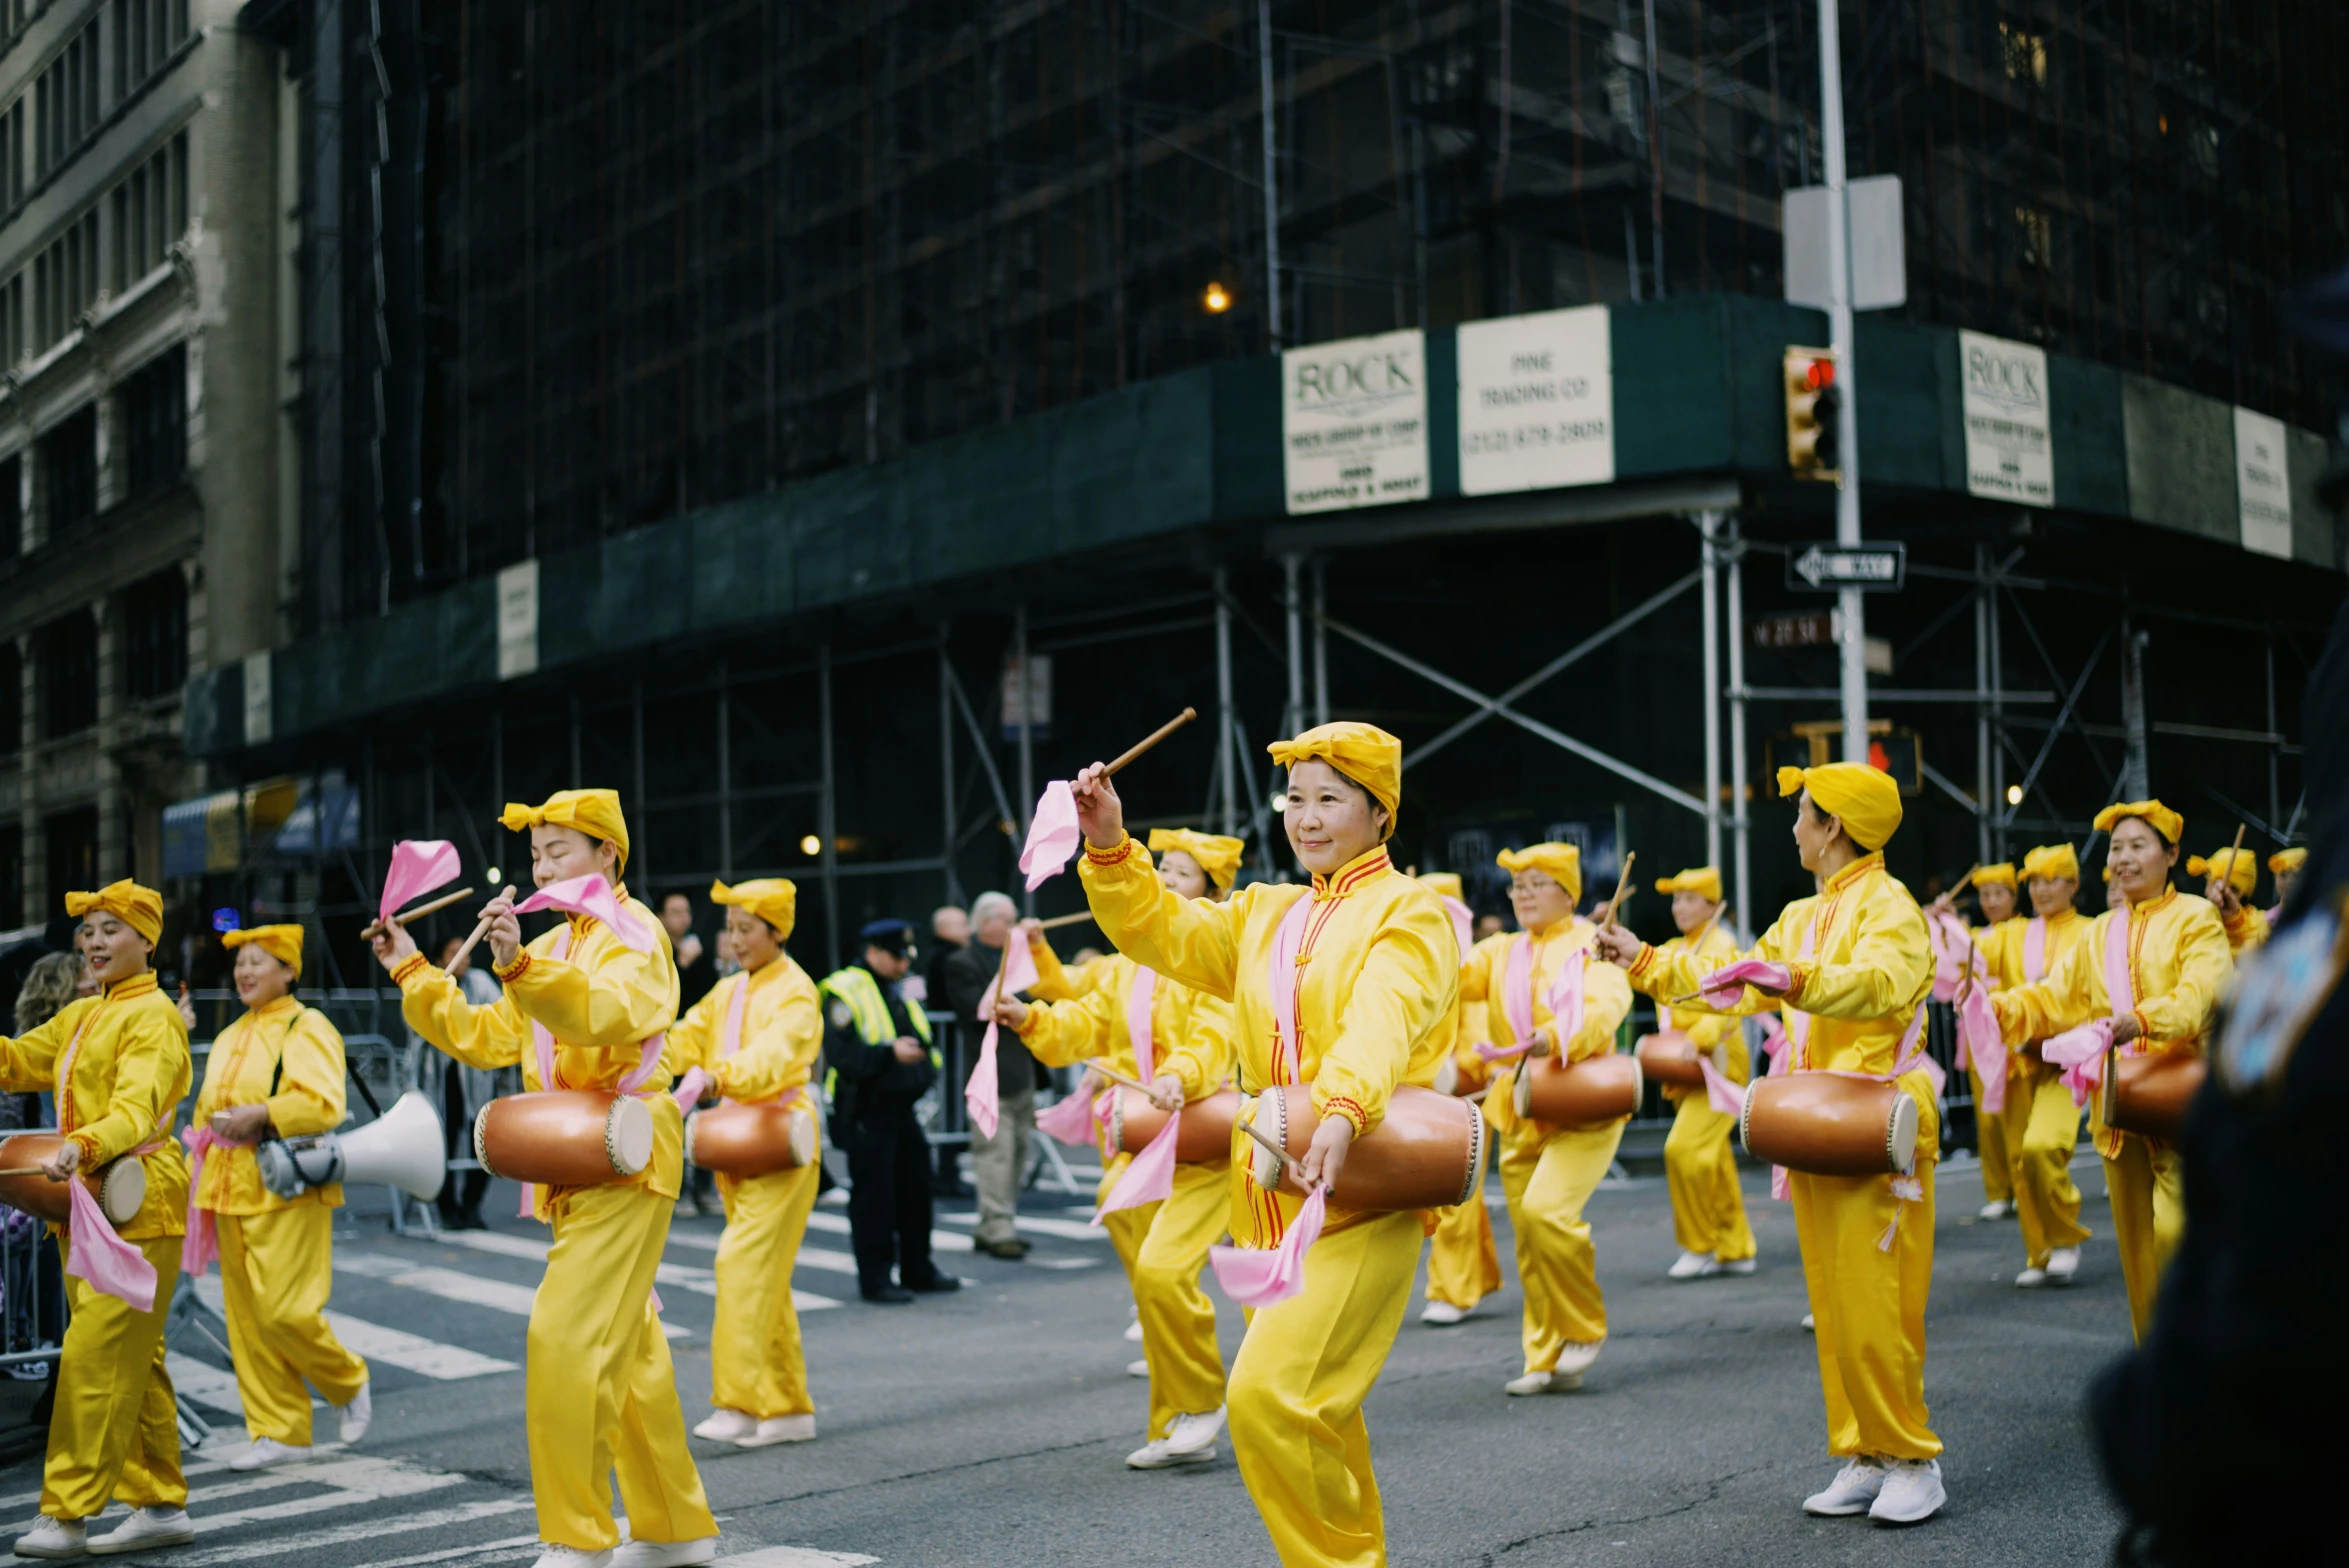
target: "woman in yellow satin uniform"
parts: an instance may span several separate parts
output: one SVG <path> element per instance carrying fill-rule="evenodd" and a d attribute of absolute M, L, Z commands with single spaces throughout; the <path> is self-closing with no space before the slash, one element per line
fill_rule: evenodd
<path fill-rule="evenodd" d="M 1393 867 L 1384 848 L 1400 803 L 1401 745 L 1393 736 L 1363 723 L 1323 725 L 1269 748 L 1288 773 L 1282 825 L 1313 886 L 1251 885 L 1220 905 L 1182 899 L 1159 885 L 1146 852 L 1125 835 L 1121 804 L 1098 763 L 1073 784 L 1086 846 L 1080 870 L 1096 920 L 1119 950 L 1178 983 L 1233 1001 L 1241 1091 L 1307 1084 L 1316 1121 L 1300 1165 L 1306 1185 L 1335 1179 L 1355 1138 L 1377 1127 L 1398 1084 L 1429 1084 L 1449 1043 L 1458 972 L 1457 940 L 1441 900 Z M 1227 1385 L 1229 1428 L 1243 1478 L 1284 1564 L 1372 1568 L 1387 1561 L 1383 1517 L 1361 1409 L 1401 1326 L 1427 1225 L 1422 1213 L 1331 1209 L 1321 1239 L 1308 1251 L 1301 1293 L 1254 1313 Z M 1255 1186 L 1248 1161 L 1234 1161 L 1229 1222 L 1235 1241 L 1252 1248 L 1276 1247 L 1302 1201 Z M 1270 966 L 1276 937 L 1296 907 L 1304 910 L 1295 962 L 1295 1036 L 1286 1043 L 1275 1014 Z"/>
<path fill-rule="evenodd" d="M 1972 939 L 1994 979 L 2017 961 L 2016 952 L 2025 922 L 2016 915 L 2020 887 L 2012 864 L 1978 865 L 1969 876 L 1983 922 L 1972 930 Z M 1987 1221 L 2011 1217 L 2017 1210 L 2019 1134 L 2007 1117 L 1982 1117 L 1983 1085 L 1978 1065 L 1969 1063 L 1968 1072 L 1972 1103 L 1977 1109 L 1977 1136 L 1985 1202 L 1978 1217 Z M 1935 907 L 1947 910 L 1952 899 L 1946 894 Z"/>
<path fill-rule="evenodd" d="M 607 1551 L 612 1568 L 662 1568 L 713 1561 L 717 1534 L 687 1442 L 668 1345 L 650 1301 L 682 1174 L 682 1119 L 656 1057 L 650 1074 L 631 1091 L 647 1097 L 655 1132 L 652 1160 L 640 1175 L 586 1188 L 535 1188 L 535 1215 L 552 1227 L 554 1239 L 529 1325 L 525 1410 L 541 1551 L 536 1568 L 579 1568 Z M 475 1008 L 397 925 L 375 939 L 375 954 L 403 992 L 403 1016 L 418 1035 L 468 1065 L 493 1069 L 520 1063 L 525 1087 L 616 1090 L 640 1069 L 645 1045 L 675 1021 L 679 984 L 667 934 L 652 910 L 628 896 L 621 882 L 629 837 L 614 790 L 559 791 L 540 807 L 509 805 L 500 820 L 511 831 L 529 831 L 534 879 L 541 888 L 586 875 L 602 876 L 642 946 L 583 914 L 523 945 L 509 889 L 485 906 L 493 970 L 505 988 L 497 1004 Z M 616 1472 L 633 1539 L 619 1547 L 608 1479 Z M 553 1082 L 546 1082 L 534 1044 L 534 1024 L 552 1034 Z"/>
<path fill-rule="evenodd" d="M 2186 867 L 2186 874 L 2204 879 L 2204 896 L 2218 913 L 2233 956 L 2239 959 L 2246 952 L 2266 942 L 2270 928 L 2262 913 L 2249 902 L 2256 890 L 2257 859 L 2248 851 L 2230 847 L 2217 850 L 2209 856 L 2189 856 Z"/>
<path fill-rule="evenodd" d="M 698 1437 L 752 1448 L 815 1437 L 815 1421 L 791 1279 L 819 1183 L 820 1161 L 755 1177 L 715 1177 L 727 1220 L 714 1263 L 718 1301 L 711 1340 L 713 1414 L 693 1430 Z M 726 935 L 740 970 L 722 979 L 668 1031 L 663 1071 L 678 1078 L 698 1066 L 726 1101 L 761 1104 L 788 1100 L 815 1119 L 820 1111 L 806 1088 L 823 1042 L 823 1023 L 815 982 L 782 950 L 795 925 L 796 887 L 788 879 L 759 879 L 732 885 L 713 881 L 709 896 L 726 911 Z"/>
<path fill-rule="evenodd" d="M 262 1185 L 254 1144 L 264 1136 L 302 1137 L 331 1131 L 346 1114 L 346 1065 L 343 1038 L 325 1016 L 291 996 L 303 959 L 303 927 L 269 925 L 224 933 L 223 944 L 236 951 L 233 978 L 248 1011 L 215 1038 L 191 1123 L 228 1140 L 203 1156 L 194 1205 L 213 1214 L 232 1355 L 252 1445 L 228 1464 L 240 1471 L 311 1457 L 311 1387 L 341 1412 L 337 1435 L 346 1445 L 360 1440 L 371 1419 L 368 1365 L 340 1342 L 322 1315 L 332 1287 L 332 1212 L 343 1203 L 340 1184 L 309 1188 L 287 1200 Z"/>
<path fill-rule="evenodd" d="M 1821 893 L 1793 902 L 1745 956 L 1787 965 L 1792 983 L 1782 994 L 1748 986 L 1727 1012 L 1783 1011 L 1790 1034 L 1802 1035 L 1791 1070 L 1893 1075 L 1918 1108 L 1916 1156 L 1910 1175 L 1835 1177 L 1788 1173 L 1815 1330 L 1831 1454 L 1848 1461 L 1829 1488 L 1804 1500 L 1806 1512 L 1908 1523 L 1927 1517 L 1947 1501 L 1924 1396 L 1925 1314 L 1932 1273 L 1938 1093 L 1921 1065 L 1923 1009 L 1935 968 L 1923 914 L 1906 888 L 1886 872 L 1881 851 L 1902 820 L 1898 789 L 1888 776 L 1862 764 L 1837 763 L 1778 773 L 1781 796 L 1800 795 L 1793 832 L 1803 868 L 1824 879 Z M 1670 961 L 1619 926 L 1600 934 L 1604 950 L 1629 966 L 1633 985 L 1658 998 L 1685 996 L 1722 963 L 1683 954 Z"/>
<path fill-rule="evenodd" d="M 2138 1042 L 2143 1050 L 2200 1052 L 2233 965 L 2224 928 L 2212 903 L 2170 885 L 2183 819 L 2156 799 L 2110 805 L 2095 818 L 2097 829 L 2109 833 L 2108 869 L 2128 908 L 2099 915 L 2044 981 L 1992 994 L 2002 1034 L 2010 1044 L 2043 1039 L 2101 1018 L 2111 1019 L 2115 1044 Z M 2184 1226 L 2182 1170 L 2176 1145 L 2105 1127 L 2091 1102 L 2090 1126 L 2105 1169 L 2114 1230 L 2136 1337 L 2141 1341 L 2150 1322 L 2162 1272 L 2176 1248 Z M 2122 921 L 2132 1006 L 2118 1010 L 2104 970 L 2115 921 Z"/>
<path fill-rule="evenodd" d="M 1215 1307 L 1198 1283 L 1209 1249 L 1228 1229 L 1230 1166 L 1229 1159 L 1176 1164 L 1168 1198 L 1108 1213 L 1102 1219 L 1125 1266 L 1138 1311 L 1150 1387 L 1145 1445 L 1126 1457 L 1131 1468 L 1154 1469 L 1213 1461 L 1225 1418 L 1225 1371 L 1216 1337 Z M 1164 1110 L 1206 1098 L 1226 1086 L 1235 1054 L 1229 1003 L 1145 971 L 1122 952 L 1099 962 L 1094 984 L 1078 1000 L 1030 1005 L 1009 997 L 998 1003 L 997 1022 L 1013 1027 L 1037 1059 L 1057 1068 L 1097 1059 L 1131 1078 L 1140 1072 L 1128 1022 L 1128 1003 L 1138 985 L 1149 985 L 1152 1099 Z M 1228 898 L 1245 847 L 1240 839 L 1179 829 L 1153 829 L 1149 841 L 1163 887 L 1180 898 L 1217 904 Z M 1105 1202 L 1132 1163 L 1132 1153 L 1109 1149 L 1103 1128 L 1101 1201 Z"/>
<path fill-rule="evenodd" d="M 1495 1067 L 1484 1107 L 1499 1139 L 1499 1161 L 1523 1292 L 1522 1374 L 1504 1386 L 1512 1396 L 1574 1390 L 1599 1354 L 1607 1333 L 1607 1318 L 1584 1208 L 1615 1159 L 1625 1121 L 1575 1129 L 1515 1117 L 1513 1101 L 1516 1062 Z M 1521 1039 L 1509 994 L 1514 951 L 1521 943 L 1530 949 L 1518 1015 L 1545 1029 L 1551 1019 L 1546 997 L 1564 965 L 1582 965 L 1585 995 L 1583 1023 L 1564 1051 L 1568 1062 L 1610 1052 L 1632 997 L 1621 970 L 1590 956 L 1595 927 L 1574 912 L 1582 887 L 1579 853 L 1573 844 L 1543 843 L 1500 854 L 1497 864 L 1512 873 L 1510 898 L 1522 932 L 1491 937 L 1473 947 L 1459 977 L 1462 997 L 1483 1004 L 1495 1047 L 1529 1046 L 1546 1055 L 1552 1042 Z"/>
<path fill-rule="evenodd" d="M 2288 902 L 2307 861 L 2308 851 L 2305 846 L 2294 846 L 2279 851 L 2269 857 L 2267 863 L 2274 880 L 2276 903 L 2265 912 L 2271 928 Z"/>
<path fill-rule="evenodd" d="M 1502 1278 L 1490 1213 L 1483 1196 L 1486 1150 L 1480 1149 L 1471 1200 L 1440 1210 L 1427 1261 L 1426 1303 L 1419 1320 L 1430 1326 L 1450 1326 L 1464 1321 L 1483 1298 L 1500 1290 Z M 1485 1003 L 1462 1000 L 1455 1010 L 1449 1075 L 1439 1069 L 1436 1086 L 1461 1095 L 1473 1095 L 1487 1086 L 1487 1065 L 1475 1046 L 1490 1043 Z M 1458 874 L 1432 871 L 1417 878 L 1446 902 L 1459 931 L 1472 926 Z M 1472 938 L 1463 947 L 1473 949 Z"/>
<path fill-rule="evenodd" d="M 1667 1271 L 1669 1278 L 1681 1280 L 1754 1272 L 1757 1249 L 1745 1208 L 1731 1137 L 1738 1117 L 1714 1110 L 1704 1087 L 1664 1086 L 1662 1095 L 1677 1108 L 1663 1154 L 1680 1256 Z M 1672 896 L 1672 916 L 1680 935 L 1663 943 L 1658 951 L 1673 962 L 1683 955 L 1710 968 L 1735 956 L 1736 940 L 1724 927 L 1722 890 L 1718 868 L 1705 865 L 1656 881 L 1656 891 Z M 1659 1001 L 1659 1029 L 1685 1033 L 1701 1053 L 1720 1048 L 1726 1060 L 1726 1076 L 1742 1086 L 1748 1079 L 1750 1067 L 1748 1043 L 1737 1021 L 1700 1009 L 1674 1009 Z"/>
<path fill-rule="evenodd" d="M 125 879 L 93 893 L 67 893 L 66 912 L 82 921 L 76 940 L 100 993 L 75 1000 L 27 1035 L 0 1041 L 0 1086 L 12 1092 L 54 1091 L 63 1145 L 45 1167 L 55 1180 L 129 1156 L 142 1161 L 147 1181 L 143 1206 L 116 1234 L 143 1255 L 156 1273 L 152 1306 L 143 1312 L 70 1273 L 64 1282 L 70 1317 L 61 1347 L 37 1522 L 14 1546 L 19 1557 L 60 1558 L 174 1545 L 193 1539 L 180 1460 L 175 1396 L 165 1365 L 164 1329 L 178 1277 L 187 1207 L 188 1166 L 171 1130 L 176 1108 L 189 1089 L 193 1071 L 184 1022 L 147 965 L 163 928 L 161 895 Z M 112 1499 L 130 1505 L 131 1517 L 106 1536 L 89 1537 L 85 1527 Z M 70 1266 L 74 1241 L 63 1227 L 56 1229 L 61 1256 Z"/>

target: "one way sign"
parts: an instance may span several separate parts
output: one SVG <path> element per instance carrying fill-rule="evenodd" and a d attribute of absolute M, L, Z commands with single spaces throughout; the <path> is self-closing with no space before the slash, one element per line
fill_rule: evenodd
<path fill-rule="evenodd" d="M 1833 591 L 1847 588 L 1869 591 L 1896 591 L 1905 587 L 1905 543 L 1846 545 L 1819 543 L 1797 547 L 1786 556 L 1786 585 L 1789 589 Z"/>

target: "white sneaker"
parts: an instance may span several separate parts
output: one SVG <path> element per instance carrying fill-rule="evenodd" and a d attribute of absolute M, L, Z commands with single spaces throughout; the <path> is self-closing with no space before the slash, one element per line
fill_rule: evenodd
<path fill-rule="evenodd" d="M 1938 1460 L 1894 1460 L 1885 1475 L 1880 1494 L 1868 1511 L 1871 1518 L 1882 1523 L 1913 1524 L 1928 1518 L 1945 1504 L 1947 1497 L 1942 1481 Z"/>
<path fill-rule="evenodd" d="M 717 1556 L 717 1538 L 713 1536 L 693 1540 L 674 1542 L 631 1541 L 623 1543 L 609 1554 L 611 1568 L 692 1568 L 714 1562 Z"/>
<path fill-rule="evenodd" d="M 2051 1251 L 2046 1271 L 2051 1283 L 2058 1285 L 2069 1285 L 2077 1271 L 2080 1260 L 2080 1249 L 2076 1246 L 2055 1249 Z"/>
<path fill-rule="evenodd" d="M 1212 1442 L 1203 1448 L 1178 1453 L 1170 1448 L 1167 1439 L 1153 1441 L 1127 1455 L 1125 1462 L 1130 1468 L 1141 1469 L 1165 1468 L 1210 1462 L 1218 1457 L 1217 1449 Z"/>
<path fill-rule="evenodd" d="M 2045 1286 L 2049 1280 L 2049 1274 L 2046 1269 L 2035 1267 L 2028 1267 L 2015 1276 L 2014 1283 L 2017 1288 L 2033 1289 Z"/>
<path fill-rule="evenodd" d="M 1178 1414 L 1167 1435 L 1162 1441 L 1169 1455 L 1178 1458 L 1201 1452 L 1212 1453 L 1214 1444 L 1224 1425 L 1225 1412 L 1222 1406 L 1211 1412 Z"/>
<path fill-rule="evenodd" d="M 63 1520 L 44 1514 L 37 1518 L 31 1530 L 14 1541 L 14 1552 L 17 1557 L 43 1559 L 71 1559 L 87 1555 L 87 1538 L 84 1522 L 76 1520 Z"/>
<path fill-rule="evenodd" d="M 1801 1320 L 1800 1326 L 1807 1332 L 1816 1333 L 1814 1313 L 1806 1313 Z"/>
<path fill-rule="evenodd" d="M 1808 1514 L 1827 1517 L 1853 1516 L 1868 1511 L 1887 1484 L 1887 1469 L 1876 1457 L 1863 1455 L 1849 1460 L 1826 1489 L 1805 1499 L 1802 1509 Z"/>
<path fill-rule="evenodd" d="M 1667 1271 L 1668 1278 L 1675 1280 L 1688 1280 L 1712 1276 L 1720 1272 L 1721 1266 L 1715 1253 L 1683 1251 Z"/>
<path fill-rule="evenodd" d="M 1430 1299 L 1426 1303 L 1420 1316 L 1420 1323 L 1433 1326 L 1450 1326 L 1463 1322 L 1468 1315 L 1467 1310 L 1447 1302 Z"/>
<path fill-rule="evenodd" d="M 1719 1267 L 1723 1273 L 1740 1276 L 1750 1276 L 1756 1272 L 1757 1260 L 1754 1256 L 1731 1260 L 1722 1260 Z"/>
<path fill-rule="evenodd" d="M 362 1439 L 371 1425 L 372 1415 L 371 1383 L 363 1383 L 356 1395 L 346 1404 L 341 1407 L 338 1434 L 340 1441 L 347 1445 L 355 1444 Z"/>
<path fill-rule="evenodd" d="M 1149 1377 L 1149 1367 L 1146 1359 L 1139 1359 L 1128 1363 L 1126 1370 L 1129 1376 L 1144 1378 Z"/>
<path fill-rule="evenodd" d="M 192 1524 L 184 1509 L 149 1506 L 134 1509 L 123 1523 L 107 1534 L 88 1538 L 87 1549 L 92 1556 L 110 1555 L 145 1549 L 186 1544 L 196 1539 Z"/>
<path fill-rule="evenodd" d="M 812 1412 L 794 1415 L 759 1419 L 752 1431 L 734 1440 L 737 1446 L 747 1448 L 770 1446 L 781 1443 L 809 1441 L 816 1437 L 816 1423 Z"/>
<path fill-rule="evenodd" d="M 1985 1204 L 1981 1209 L 1978 1216 L 1981 1220 L 1990 1221 L 2002 1220 L 2011 1216 L 2015 1210 L 2011 1200 L 1993 1200 Z"/>
<path fill-rule="evenodd" d="M 1140 1344 L 1143 1338 L 1143 1330 L 1137 1312 L 1124 1331 L 1123 1337 L 1126 1342 Z"/>
<path fill-rule="evenodd" d="M 1552 1372 L 1530 1372 L 1504 1385 L 1505 1394 L 1514 1397 L 1524 1397 L 1556 1392 L 1561 1393 L 1579 1389 L 1582 1380 L 1580 1372 Z"/>
<path fill-rule="evenodd" d="M 1587 1343 L 1567 1341 L 1562 1345 L 1553 1369 L 1556 1374 L 1574 1377 L 1579 1384 L 1580 1375 L 1593 1365 L 1598 1358 L 1605 1340 Z"/>
<path fill-rule="evenodd" d="M 228 1461 L 226 1467 L 232 1471 L 250 1471 L 276 1464 L 306 1461 L 314 1456 L 310 1446 L 293 1446 L 265 1437 L 253 1440 L 245 1452 Z"/>
<path fill-rule="evenodd" d="M 615 1553 L 611 1548 L 593 1551 L 570 1546 L 542 1542 L 539 1555 L 532 1568 L 612 1568 Z"/>
<path fill-rule="evenodd" d="M 693 1435 L 708 1440 L 722 1442 L 737 1442 L 753 1433 L 758 1425 L 757 1419 L 742 1411 L 720 1407 L 713 1410 L 710 1416 L 693 1428 Z"/>

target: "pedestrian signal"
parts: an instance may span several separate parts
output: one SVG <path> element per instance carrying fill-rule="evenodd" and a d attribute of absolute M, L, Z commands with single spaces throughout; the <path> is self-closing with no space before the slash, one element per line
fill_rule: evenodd
<path fill-rule="evenodd" d="M 1783 359 L 1787 458 L 1794 478 L 1840 483 L 1840 390 L 1837 385 L 1837 360 L 1831 351 L 1808 348 L 1787 348 Z"/>

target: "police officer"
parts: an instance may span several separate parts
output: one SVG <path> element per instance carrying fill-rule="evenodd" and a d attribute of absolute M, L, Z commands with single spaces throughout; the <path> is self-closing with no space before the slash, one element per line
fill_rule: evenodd
<path fill-rule="evenodd" d="M 831 1104 L 830 1137 L 847 1156 L 851 1186 L 849 1210 L 861 1294 L 868 1303 L 905 1304 L 917 1294 L 959 1290 L 959 1278 L 936 1270 L 931 1257 L 930 1152 L 913 1107 L 939 1075 L 941 1063 L 924 1009 L 904 998 L 901 983 L 913 966 L 912 927 L 903 920 L 883 919 L 861 928 L 862 959 L 824 978 L 826 1085 Z"/>

